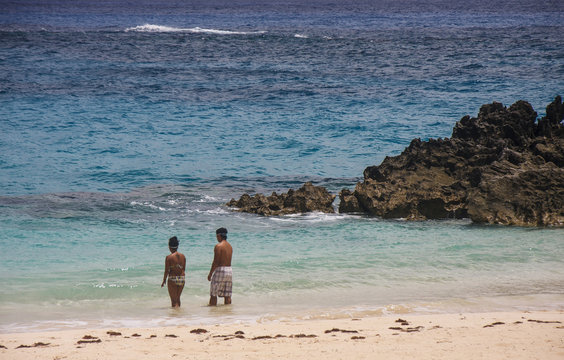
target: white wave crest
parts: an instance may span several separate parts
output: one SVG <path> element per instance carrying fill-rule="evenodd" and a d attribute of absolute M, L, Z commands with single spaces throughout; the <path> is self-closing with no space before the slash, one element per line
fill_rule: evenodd
<path fill-rule="evenodd" d="M 310 212 L 312 213 L 293 214 L 285 215 L 278 217 L 272 217 L 268 219 L 276 222 L 301 222 L 305 221 L 310 222 L 324 222 L 345 220 L 350 219 L 353 215 L 345 214 L 340 214 L 334 213 L 332 214 L 320 212 Z"/>
<path fill-rule="evenodd" d="M 254 35 L 263 34 L 267 31 L 254 31 L 250 32 L 238 31 L 234 31 L 214 29 L 209 29 L 197 27 L 191 28 L 179 28 L 160 25 L 148 24 L 128 28 L 124 31 L 128 32 L 132 31 L 139 32 L 154 32 L 159 33 L 174 32 L 197 33 L 209 34 L 224 35 Z"/>
<path fill-rule="evenodd" d="M 217 198 L 212 196 L 207 195 L 203 195 L 202 199 L 194 200 L 195 203 L 199 203 L 216 202 L 221 200 Z"/>
<path fill-rule="evenodd" d="M 155 210 L 163 211 L 167 211 L 167 209 L 160 206 L 155 205 L 149 202 L 143 202 L 133 201 L 129 203 L 131 204 L 129 205 L 136 207 L 146 207 Z"/>

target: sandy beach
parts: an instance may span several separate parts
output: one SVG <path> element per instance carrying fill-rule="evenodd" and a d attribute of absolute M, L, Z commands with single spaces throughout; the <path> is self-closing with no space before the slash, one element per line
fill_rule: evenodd
<path fill-rule="evenodd" d="M 13 360 L 22 359 L 120 359 L 210 359 L 214 358 L 247 359 L 283 358 L 296 359 L 470 359 L 564 359 L 564 311 L 535 311 L 531 312 L 514 312 L 482 313 L 391 316 L 329 320 L 313 320 L 282 322 L 219 324 L 200 326 L 149 328 L 89 329 L 33 333 L 0 334 L 0 358 Z"/>

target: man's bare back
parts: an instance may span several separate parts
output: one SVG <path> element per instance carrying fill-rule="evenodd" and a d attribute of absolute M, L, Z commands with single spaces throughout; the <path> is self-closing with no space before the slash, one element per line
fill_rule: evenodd
<path fill-rule="evenodd" d="M 232 254 L 233 250 L 231 246 L 227 240 L 223 240 L 215 246 L 214 251 L 214 262 L 219 266 L 231 266 Z"/>
<path fill-rule="evenodd" d="M 208 280 L 211 280 L 211 275 L 212 277 L 214 271 L 219 267 L 226 266 L 231 266 L 232 255 L 233 251 L 232 247 L 227 240 L 222 239 L 218 236 L 219 243 L 214 247 L 214 257 L 210 271 L 208 276 Z"/>

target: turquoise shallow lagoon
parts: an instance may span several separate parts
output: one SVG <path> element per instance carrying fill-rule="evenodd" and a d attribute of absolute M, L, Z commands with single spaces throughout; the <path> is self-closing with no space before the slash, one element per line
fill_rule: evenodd
<path fill-rule="evenodd" d="M 561 308 L 564 304 L 564 252 L 561 229 L 537 229 L 474 225 L 468 221 L 444 221 L 410 222 L 334 214 L 313 214 L 268 218 L 233 212 L 224 207 L 225 193 L 195 187 L 159 186 L 121 195 L 69 194 L 18 197 L 17 205 L 3 205 L 0 265 L 2 286 L 0 313 L 2 331 L 87 326 L 163 325 L 217 321 L 271 320 L 290 318 L 357 316 L 392 313 L 445 312 Z M 206 279 L 215 242 L 214 230 L 222 225 L 229 228 L 229 241 L 234 245 L 234 306 L 211 309 L 207 307 L 209 284 Z M 188 258 L 188 273 L 181 311 L 170 311 L 167 290 L 160 288 L 168 237 L 177 235 L 181 242 L 180 249 Z M 25 214 L 13 214 L 14 208 L 21 210 L 26 201 Z"/>

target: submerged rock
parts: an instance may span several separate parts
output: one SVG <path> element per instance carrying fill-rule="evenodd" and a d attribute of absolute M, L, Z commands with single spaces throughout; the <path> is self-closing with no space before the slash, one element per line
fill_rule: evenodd
<path fill-rule="evenodd" d="M 451 138 L 423 141 L 416 139 L 398 156 L 388 157 L 378 166 L 367 167 L 364 172 L 364 180 L 356 185 L 354 192 L 346 189 L 341 191 L 339 209 L 340 213 L 364 213 L 388 218 L 425 219 L 461 218 L 470 217 L 474 222 L 528 226 L 564 226 L 564 107 L 560 95 L 547 107 L 546 116 L 537 121 L 537 115 L 530 104 L 520 100 L 508 108 L 497 102 L 482 106 L 476 119 L 466 116 L 456 123 Z"/>
<path fill-rule="evenodd" d="M 315 186 L 310 182 L 306 182 L 300 189 L 296 190 L 290 189 L 287 193 L 277 194 L 275 192 L 270 196 L 259 194 L 252 196 L 244 193 L 239 200 L 232 199 L 226 206 L 235 208 L 239 211 L 258 214 L 266 216 L 281 215 L 312 212 L 317 211 L 327 213 L 334 213 L 333 202 L 336 196 L 331 194 L 324 187 Z"/>

